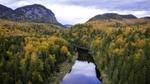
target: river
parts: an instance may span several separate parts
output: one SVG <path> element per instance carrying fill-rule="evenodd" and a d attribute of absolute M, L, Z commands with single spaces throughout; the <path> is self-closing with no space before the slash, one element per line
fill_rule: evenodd
<path fill-rule="evenodd" d="M 95 67 L 96 67 L 94 63 L 85 61 L 82 61 L 76 60 L 73 66 L 72 67 L 71 71 L 65 75 L 65 76 L 61 82 L 60 84 L 101 84 L 103 83 L 99 80 L 98 79 L 96 75 L 96 72 Z"/>

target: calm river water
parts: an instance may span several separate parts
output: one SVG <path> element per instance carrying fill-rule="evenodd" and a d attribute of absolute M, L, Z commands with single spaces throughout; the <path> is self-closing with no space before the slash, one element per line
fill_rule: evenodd
<path fill-rule="evenodd" d="M 96 72 L 95 67 L 96 67 L 94 63 L 90 62 L 89 64 L 87 61 L 80 61 L 76 60 L 74 66 L 73 64 L 72 69 L 70 73 L 67 73 L 63 79 L 60 84 L 102 84 L 101 81 L 100 82 L 96 76 Z"/>

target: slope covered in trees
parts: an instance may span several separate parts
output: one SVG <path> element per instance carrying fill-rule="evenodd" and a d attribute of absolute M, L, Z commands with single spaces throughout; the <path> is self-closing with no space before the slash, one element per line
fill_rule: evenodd
<path fill-rule="evenodd" d="M 3 84 L 29 84 L 27 83 L 40 84 L 47 83 L 52 80 L 53 80 L 52 77 L 54 77 L 54 73 L 62 71 L 60 69 L 60 65 L 65 62 L 69 62 L 70 61 L 72 57 L 72 53 L 70 52 L 69 45 L 68 41 L 67 41 L 61 37 L 60 38 L 62 29 L 58 28 L 57 26 L 45 24 L 27 23 L 19 23 L 7 21 L 0 21 L 0 83 Z"/>
<path fill-rule="evenodd" d="M 66 64 L 71 65 L 72 59 L 75 57 L 74 52 L 74 46 L 84 46 L 88 48 L 92 52 L 97 65 L 102 74 L 101 78 L 102 78 L 104 84 L 149 84 L 150 82 L 150 56 L 149 58 L 150 52 L 150 22 L 142 20 L 127 20 L 121 21 L 113 20 L 105 22 L 105 21 L 82 24 L 76 25 L 69 29 L 63 29 L 53 25 L 49 24 L 24 23 L 21 23 L 1 20 L 0 23 L 0 82 L 3 84 L 29 84 L 41 84 L 50 83 L 55 84 L 59 83 L 60 79 L 61 79 L 59 74 L 63 73 L 69 70 L 69 68 Z M 64 69 L 60 66 L 65 64 Z M 57 73 L 59 76 L 54 77 Z M 54 81 L 56 83 L 51 83 Z"/>
<path fill-rule="evenodd" d="M 123 27 L 117 26 L 115 23 L 117 22 L 110 22 L 104 23 L 102 22 L 98 24 L 96 22 L 96 28 L 94 23 L 89 25 L 77 25 L 71 30 L 72 32 L 72 38 L 76 38 L 76 42 L 73 43 L 77 43 L 85 46 L 88 48 L 92 51 L 98 67 L 101 72 L 103 81 L 104 84 L 146 84 L 150 83 L 150 57 L 149 58 L 150 52 L 149 53 L 150 47 L 150 27 L 149 22 L 147 22 L 143 24 L 137 23 L 140 21 L 134 21 L 134 25 L 126 25 Z M 112 24 L 114 25 L 109 25 Z"/>

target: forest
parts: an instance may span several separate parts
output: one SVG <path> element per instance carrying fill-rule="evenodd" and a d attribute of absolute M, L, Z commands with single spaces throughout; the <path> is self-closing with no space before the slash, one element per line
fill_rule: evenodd
<path fill-rule="evenodd" d="M 75 52 L 75 47 L 79 46 L 83 46 L 89 49 L 91 52 L 101 73 L 101 78 L 104 84 L 150 84 L 150 51 L 149 53 L 150 47 L 150 21 L 146 21 L 141 19 L 142 20 L 133 20 L 127 21 L 129 20 L 121 21 L 114 20 L 98 21 L 88 22 L 84 24 L 77 24 L 70 28 L 62 28 L 58 26 L 51 24 L 34 23 L 22 22 L 17 22 L 4 20 L 0 20 L 0 83 L 3 84 L 49 84 L 47 83 L 54 84 L 59 84 L 63 77 L 69 70 L 76 57 Z"/>

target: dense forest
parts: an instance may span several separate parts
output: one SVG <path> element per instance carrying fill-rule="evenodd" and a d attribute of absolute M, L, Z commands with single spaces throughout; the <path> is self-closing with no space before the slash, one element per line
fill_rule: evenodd
<path fill-rule="evenodd" d="M 64 62 L 71 62 L 72 57 L 72 53 L 73 54 L 69 48 L 69 42 L 62 37 L 61 36 L 62 32 L 61 34 L 62 29 L 58 28 L 59 27 L 52 25 L 40 24 L 32 23 L 34 24 L 24 23 L 19 23 L 7 21 L 0 21 L 0 83 L 3 84 L 33 84 L 40 84 L 47 83 L 50 81 L 52 81 L 55 74 L 53 73 L 58 73 L 61 71 L 60 69 Z"/>
<path fill-rule="evenodd" d="M 101 73 L 101 78 L 104 84 L 150 84 L 150 51 L 149 53 L 150 47 L 150 21 L 146 21 L 141 19 L 142 20 L 130 20 L 120 21 L 114 20 L 98 21 L 90 22 L 83 24 L 78 24 L 70 28 L 62 28 L 58 26 L 50 24 L 44 24 L 40 23 L 40 24 L 35 23 L 6 21 L 7 20 L 0 20 L 0 83 L 3 84 L 49 84 L 47 83 L 54 84 L 58 84 L 66 72 L 69 71 L 70 67 L 74 61 L 75 57 L 76 57 L 75 52 L 75 46 L 83 46 L 89 49 L 91 52 Z"/>

